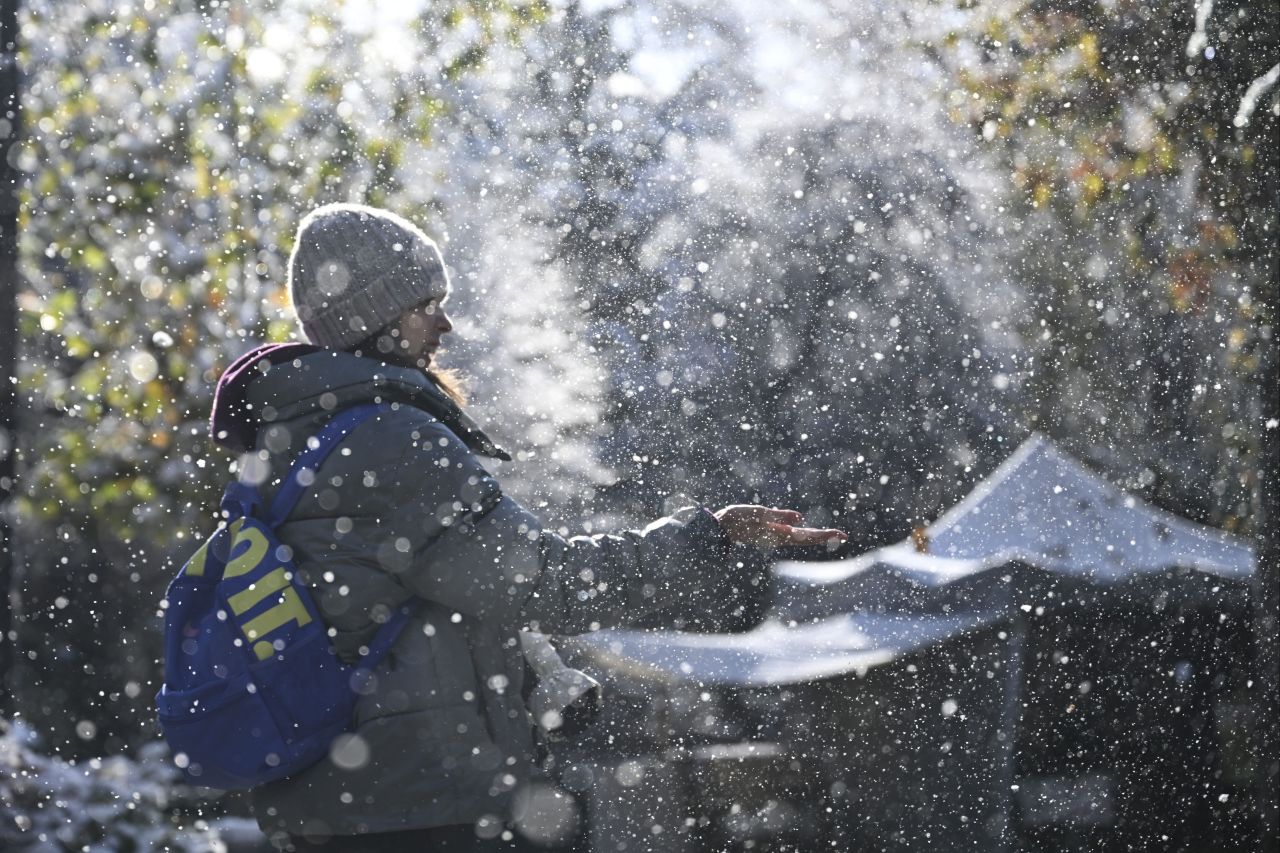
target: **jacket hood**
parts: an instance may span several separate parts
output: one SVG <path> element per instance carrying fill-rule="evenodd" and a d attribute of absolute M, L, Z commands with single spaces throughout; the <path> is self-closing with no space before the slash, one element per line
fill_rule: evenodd
<path fill-rule="evenodd" d="M 210 434 L 214 441 L 239 454 L 254 448 L 258 430 L 265 424 L 323 412 L 334 412 L 367 402 L 382 401 L 402 403 L 428 412 L 450 428 L 475 453 L 507 461 L 512 457 L 494 443 L 465 411 L 444 394 L 425 373 L 336 350 L 330 350 L 307 344 L 292 343 L 263 345 L 234 360 L 217 382 L 210 422 Z"/>
<path fill-rule="evenodd" d="M 215 442 L 237 453 L 245 452 L 253 447 L 261 421 L 248 404 L 246 393 L 248 384 L 263 373 L 262 364 L 267 367 L 319 351 L 320 347 L 308 344 L 289 343 L 260 346 L 240 356 L 222 373 L 216 385 L 209 426 L 210 435 Z"/>

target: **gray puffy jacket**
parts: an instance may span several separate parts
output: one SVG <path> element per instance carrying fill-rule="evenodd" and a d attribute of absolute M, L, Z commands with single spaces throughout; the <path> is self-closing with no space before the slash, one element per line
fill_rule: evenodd
<path fill-rule="evenodd" d="M 522 697 L 524 661 L 518 636 L 523 629 L 572 635 L 625 624 L 690 594 L 708 594 L 725 572 L 727 542 L 710 512 L 696 510 L 618 535 L 562 538 L 507 496 L 473 451 L 500 453 L 423 373 L 322 349 L 274 364 L 264 358 L 239 373 L 239 399 L 257 432 L 241 477 L 260 479 L 268 499 L 304 441 L 338 411 L 365 402 L 389 402 L 393 409 L 359 425 L 317 471 L 314 483 L 278 532 L 314 593 L 340 655 L 353 660 L 391 609 L 415 595 L 427 601 L 376 671 L 375 687 L 358 702 L 354 736 L 339 740 L 328 759 L 291 778 L 256 789 L 251 801 L 265 832 L 352 834 L 470 823 L 487 816 L 506 818 L 513 796 L 529 778 L 534 747 L 530 716 Z"/>

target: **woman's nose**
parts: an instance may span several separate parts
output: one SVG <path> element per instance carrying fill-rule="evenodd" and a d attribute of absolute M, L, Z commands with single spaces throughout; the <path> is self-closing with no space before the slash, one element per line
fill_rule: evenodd
<path fill-rule="evenodd" d="M 453 327 L 452 322 L 442 307 L 437 307 L 435 312 L 436 322 L 441 334 L 452 331 Z"/>

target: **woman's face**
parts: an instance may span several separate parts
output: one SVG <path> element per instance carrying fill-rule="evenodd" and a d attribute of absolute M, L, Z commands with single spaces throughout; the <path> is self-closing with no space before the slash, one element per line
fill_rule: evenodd
<path fill-rule="evenodd" d="M 443 307 L 435 300 L 431 300 L 401 314 L 397 325 L 399 336 L 397 343 L 401 354 L 417 363 L 423 369 L 429 367 L 436 352 L 440 348 L 442 336 L 451 331 L 453 327 Z"/>

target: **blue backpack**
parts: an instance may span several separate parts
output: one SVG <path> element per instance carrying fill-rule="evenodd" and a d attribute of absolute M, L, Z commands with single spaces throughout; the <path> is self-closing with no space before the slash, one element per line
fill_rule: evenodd
<path fill-rule="evenodd" d="M 355 665 L 344 664 L 335 654 L 324 624 L 308 590 L 296 574 L 290 549 L 278 540 L 274 529 L 286 518 L 326 457 L 359 423 L 388 407 L 371 403 L 344 411 L 332 419 L 296 459 L 267 511 L 258 488 L 236 481 L 227 486 L 221 505 L 230 520 L 207 540 L 169 585 L 164 602 L 164 683 L 156 698 L 159 724 L 176 762 L 192 784 L 230 790 L 247 789 L 294 774 L 325 757 L 335 739 L 349 729 L 358 695 L 372 691 L 372 669 L 386 654 L 414 610 L 414 604 L 398 608 L 373 637 L 363 658 Z"/>

